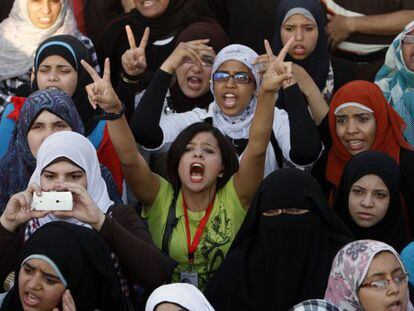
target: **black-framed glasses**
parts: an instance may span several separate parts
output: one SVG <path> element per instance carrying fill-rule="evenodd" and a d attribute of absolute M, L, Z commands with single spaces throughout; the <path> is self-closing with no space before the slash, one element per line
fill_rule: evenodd
<path fill-rule="evenodd" d="M 384 290 L 388 288 L 390 284 L 391 280 L 398 286 L 402 285 L 407 284 L 408 278 L 408 274 L 406 273 L 404 274 L 403 274 L 392 277 L 392 279 L 385 279 L 368 282 L 361 284 L 360 288 L 365 288 L 363 287 L 371 288 L 379 290 Z"/>
<path fill-rule="evenodd" d="M 248 73 L 244 72 L 236 72 L 235 74 L 231 75 L 227 72 L 223 71 L 218 71 L 213 74 L 213 81 L 216 82 L 226 82 L 231 78 L 233 78 L 234 83 L 241 84 L 248 84 L 252 82 L 253 81 L 253 77 L 251 77 Z"/>

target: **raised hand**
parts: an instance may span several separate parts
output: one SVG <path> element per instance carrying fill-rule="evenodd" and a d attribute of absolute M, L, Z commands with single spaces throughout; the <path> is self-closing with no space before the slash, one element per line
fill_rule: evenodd
<path fill-rule="evenodd" d="M 175 49 L 172 53 L 164 62 L 160 68 L 164 71 L 173 74 L 176 69 L 184 62 L 188 59 L 199 64 L 201 67 L 205 65 L 202 59 L 203 52 L 212 52 L 212 47 L 206 45 L 209 41 L 209 39 L 200 39 L 187 42 L 181 42 Z"/>
<path fill-rule="evenodd" d="M 86 86 L 86 89 L 88 96 L 89 101 L 95 110 L 98 106 L 103 110 L 108 113 L 118 113 L 122 108 L 122 104 L 112 86 L 110 79 L 110 62 L 108 58 L 106 58 L 104 68 L 103 77 L 101 78 L 94 68 L 85 61 L 81 60 L 82 65 L 92 78 L 94 82 Z"/>
<path fill-rule="evenodd" d="M 8 202 L 4 211 L 0 218 L 0 222 L 8 231 L 13 232 L 17 229 L 19 225 L 23 224 L 33 218 L 41 218 L 46 216 L 50 212 L 46 211 L 36 211 L 31 208 L 32 200 L 34 191 L 40 196 L 42 193 L 40 186 L 36 184 L 30 184 L 26 190 L 13 195 Z"/>
<path fill-rule="evenodd" d="M 61 311 L 76 311 L 76 308 L 75 303 L 71 294 L 70 293 L 69 289 L 67 289 L 62 296 L 62 309 Z M 58 308 L 55 308 L 51 311 L 60 311 Z"/>
<path fill-rule="evenodd" d="M 72 217 L 82 222 L 89 224 L 93 227 L 99 231 L 104 221 L 105 216 L 96 204 L 92 199 L 86 189 L 82 186 L 78 184 L 74 183 L 64 183 L 62 184 L 57 184 L 55 189 L 58 191 L 70 191 L 73 196 L 73 207 L 72 211 L 57 211 L 53 212 L 54 215 L 60 217 Z"/>
<path fill-rule="evenodd" d="M 147 65 L 146 60 L 145 51 L 148 41 L 150 31 L 150 27 L 146 27 L 140 43 L 138 47 L 136 45 L 135 39 L 132 31 L 130 26 L 128 24 L 125 28 L 130 48 L 122 55 L 121 60 L 124 71 L 129 75 L 133 76 L 137 76 L 141 74 L 146 71 Z"/>
<path fill-rule="evenodd" d="M 268 65 L 266 70 L 263 75 L 262 83 L 260 88 L 260 92 L 267 92 L 276 93 L 282 86 L 285 82 L 284 88 L 291 83 L 292 75 L 291 63 L 285 63 L 284 59 L 291 45 L 294 40 L 293 36 L 286 44 L 280 52 L 279 55 L 275 57 L 268 41 L 265 39 L 265 45 L 267 60 Z"/>

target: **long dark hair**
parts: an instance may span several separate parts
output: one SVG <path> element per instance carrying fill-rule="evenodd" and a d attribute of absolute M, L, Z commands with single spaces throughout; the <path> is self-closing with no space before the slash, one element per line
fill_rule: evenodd
<path fill-rule="evenodd" d="M 217 179 L 216 191 L 222 188 L 239 168 L 239 163 L 237 155 L 233 147 L 228 140 L 219 130 L 208 123 L 196 123 L 189 126 L 180 133 L 171 145 L 167 155 L 167 172 L 169 179 L 173 186 L 175 192 L 178 192 L 181 187 L 181 182 L 178 171 L 179 162 L 188 144 L 196 134 L 203 132 L 209 132 L 217 139 L 218 145 L 221 152 L 223 167 L 223 176 Z"/>

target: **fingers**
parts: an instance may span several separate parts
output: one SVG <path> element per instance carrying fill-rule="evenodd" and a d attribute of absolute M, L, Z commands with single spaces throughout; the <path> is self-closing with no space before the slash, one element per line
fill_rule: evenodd
<path fill-rule="evenodd" d="M 73 210 L 71 211 L 52 211 L 51 213 L 55 216 L 63 218 L 72 218 L 74 217 L 74 213 Z"/>
<path fill-rule="evenodd" d="M 328 13 L 327 16 L 328 21 L 331 21 L 333 19 L 333 15 Z"/>
<path fill-rule="evenodd" d="M 270 44 L 266 38 L 264 41 L 265 51 L 266 49 L 266 54 L 268 58 L 268 60 L 274 55 L 272 50 Z"/>
<path fill-rule="evenodd" d="M 110 77 L 111 73 L 110 68 L 110 62 L 109 58 L 107 58 L 105 59 L 104 68 L 103 79 L 109 82 L 110 82 Z"/>
<path fill-rule="evenodd" d="M 31 212 L 31 217 L 34 218 L 41 218 L 46 217 L 49 213 L 49 211 L 38 211 L 34 210 L 32 211 Z"/>
<path fill-rule="evenodd" d="M 97 104 L 94 100 L 95 94 L 95 88 L 96 88 L 94 84 L 90 84 L 85 87 L 87 93 L 88 99 L 92 107 L 96 110 L 97 108 Z"/>
<path fill-rule="evenodd" d="M 285 58 L 294 40 L 294 37 L 292 36 L 285 45 L 282 49 L 277 57 L 280 61 L 283 61 Z"/>
<path fill-rule="evenodd" d="M 69 289 L 67 289 L 63 295 L 62 300 L 63 311 L 76 311 L 76 308 L 75 303 L 71 294 L 70 293 Z"/>
<path fill-rule="evenodd" d="M 89 74 L 93 80 L 95 82 L 101 79 L 99 75 L 94 68 L 85 61 L 82 58 L 81 63 L 84 68 Z"/>
<path fill-rule="evenodd" d="M 40 196 L 42 195 L 42 191 L 40 186 L 39 185 L 35 183 L 31 183 L 26 190 L 33 194 L 35 191 L 37 195 Z"/>
<path fill-rule="evenodd" d="M 125 28 L 129 45 L 131 49 L 137 48 L 136 47 L 136 43 L 135 38 L 132 31 L 131 27 L 128 24 Z M 144 34 L 145 36 L 145 31 Z"/>
<path fill-rule="evenodd" d="M 140 43 L 139 47 L 145 50 L 148 42 L 150 32 L 150 28 L 148 27 L 146 27 L 142 38 Z M 132 31 L 131 32 L 132 34 Z M 134 41 L 135 43 L 135 40 Z"/>

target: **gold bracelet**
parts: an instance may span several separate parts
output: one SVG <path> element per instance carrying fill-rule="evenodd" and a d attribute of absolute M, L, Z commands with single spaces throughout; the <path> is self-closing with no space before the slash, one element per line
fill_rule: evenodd
<path fill-rule="evenodd" d="M 121 71 L 121 79 L 125 82 L 129 84 L 136 84 L 140 83 L 140 79 L 136 80 L 128 79 L 130 78 L 125 77 L 125 76 Z"/>
<path fill-rule="evenodd" d="M 7 276 L 4 282 L 4 283 L 3 287 L 5 291 L 10 291 L 10 290 L 14 285 L 15 272 L 13 271 Z"/>

